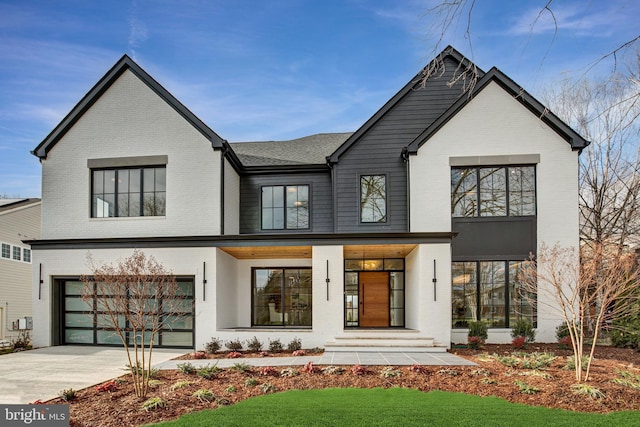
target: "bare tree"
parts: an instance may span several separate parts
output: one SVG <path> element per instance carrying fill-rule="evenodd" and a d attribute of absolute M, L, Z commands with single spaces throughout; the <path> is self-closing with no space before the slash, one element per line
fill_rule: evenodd
<path fill-rule="evenodd" d="M 81 278 L 83 285 L 82 297 L 92 308 L 96 325 L 100 329 L 111 332 L 119 337 L 125 349 L 133 380 L 136 396 L 143 398 L 148 393 L 153 349 L 161 331 L 185 316 L 185 294 L 177 282 L 175 277 L 151 256 L 147 257 L 142 251 L 134 250 L 133 254 L 112 264 L 97 265 L 89 253 L 88 258 L 92 274 Z"/>
<path fill-rule="evenodd" d="M 566 80 L 544 93 L 545 101 L 558 115 L 587 139 L 593 141 L 580 158 L 580 238 L 587 247 L 582 256 L 604 255 L 619 256 L 626 248 L 637 246 L 640 242 L 640 152 L 640 95 L 639 74 L 640 66 L 636 65 L 636 69 L 628 68 L 628 72 L 612 74 L 606 79 L 584 79 L 576 84 Z M 607 251 L 599 251 L 598 247 L 607 247 Z"/>
<path fill-rule="evenodd" d="M 613 257 L 608 254 L 601 254 L 580 263 L 579 254 L 574 248 L 557 246 L 549 247 L 542 243 L 537 257 L 533 257 L 522 266 L 520 281 L 522 288 L 528 295 L 538 295 L 530 301 L 537 308 L 544 304 L 547 312 L 557 315 L 566 322 L 571 339 L 575 362 L 575 377 L 578 382 L 587 381 L 601 325 L 613 326 L 615 320 L 638 312 L 638 283 L 639 270 L 636 257 L 632 254 L 624 254 L 618 257 Z M 593 339 L 588 353 L 587 366 L 583 366 L 582 359 L 587 338 Z M 585 326 L 590 323 L 595 324 L 593 337 L 586 337 Z M 594 260 L 607 259 L 604 268 Z M 606 251 L 605 247 L 597 247 L 593 250 Z"/>

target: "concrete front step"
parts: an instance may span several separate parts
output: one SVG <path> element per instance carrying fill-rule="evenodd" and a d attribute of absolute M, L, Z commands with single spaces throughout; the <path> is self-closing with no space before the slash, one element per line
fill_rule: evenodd
<path fill-rule="evenodd" d="M 366 352 L 440 352 L 448 350 L 444 347 L 435 346 L 433 338 L 419 336 L 416 331 L 403 332 L 400 333 L 396 332 L 377 332 L 373 333 L 363 332 L 346 333 L 326 342 L 325 345 L 325 351 L 343 352 L 351 352 L 355 351 Z"/>

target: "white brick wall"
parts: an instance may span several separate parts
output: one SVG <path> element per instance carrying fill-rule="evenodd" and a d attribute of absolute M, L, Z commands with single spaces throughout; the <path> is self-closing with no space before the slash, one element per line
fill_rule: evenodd
<path fill-rule="evenodd" d="M 417 155 L 410 157 L 411 200 L 411 232 L 451 231 L 449 157 L 538 154 L 541 161 L 537 166 L 537 242 L 552 245 L 557 242 L 561 245 L 578 247 L 578 153 L 572 150 L 568 143 L 495 83 L 491 83 L 429 140 L 420 149 Z M 539 310 L 538 341 L 554 341 L 555 326 L 560 322 L 557 317 L 545 311 L 541 303 Z M 508 336 L 508 329 L 501 335 L 492 334 L 493 340 L 497 341 Z"/>
<path fill-rule="evenodd" d="M 42 162 L 43 239 L 195 235 L 214 235 L 220 233 L 220 151 L 214 152 L 209 141 L 132 73 L 127 70 L 77 122 L 49 153 L 47 159 Z M 87 159 L 140 156 L 168 155 L 166 217 L 111 218 L 101 219 L 90 219 L 90 171 L 87 166 Z"/>

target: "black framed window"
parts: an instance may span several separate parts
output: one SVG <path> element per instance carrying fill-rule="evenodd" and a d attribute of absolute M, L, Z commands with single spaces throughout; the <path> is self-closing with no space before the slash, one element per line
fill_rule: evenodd
<path fill-rule="evenodd" d="M 166 166 L 157 166 L 155 167 L 106 169 L 92 170 L 92 217 L 96 218 L 111 217 L 165 216 L 166 212 Z"/>
<path fill-rule="evenodd" d="M 264 186 L 261 190 L 261 207 L 262 211 L 261 228 L 265 230 L 294 229 L 309 229 L 309 185 L 290 185 L 288 186 Z"/>
<path fill-rule="evenodd" d="M 508 166 L 457 168 L 451 168 L 451 209 L 452 217 L 503 217 L 536 216 L 536 187 L 535 166 L 531 165 L 526 166 Z"/>
<path fill-rule="evenodd" d="M 517 320 L 524 318 L 528 320 L 535 326 L 537 320 L 535 308 L 532 304 L 536 296 L 526 292 L 519 281 L 522 261 L 466 261 L 464 262 L 452 262 L 452 322 L 454 328 L 467 328 L 469 321 L 481 321 L 485 323 L 491 328 L 508 328 L 513 326 Z"/>
<path fill-rule="evenodd" d="M 252 326 L 284 327 L 291 326 L 298 327 L 312 327 L 312 268 L 252 268 Z"/>
<path fill-rule="evenodd" d="M 386 222 L 387 218 L 387 200 L 386 175 L 360 175 L 360 221 L 363 223 L 375 223 Z"/>

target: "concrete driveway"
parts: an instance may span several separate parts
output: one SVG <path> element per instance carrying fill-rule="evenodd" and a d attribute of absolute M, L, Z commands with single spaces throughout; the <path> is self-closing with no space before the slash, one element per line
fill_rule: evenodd
<path fill-rule="evenodd" d="M 122 375 L 128 362 L 124 348 L 77 346 L 56 346 L 15 353 L 0 355 L 0 404 L 22 404 L 32 402 L 38 399 L 45 400 L 56 398 L 60 390 L 72 388 L 79 390 Z M 154 349 L 152 360 L 154 365 L 184 354 L 189 350 L 163 349 Z"/>

